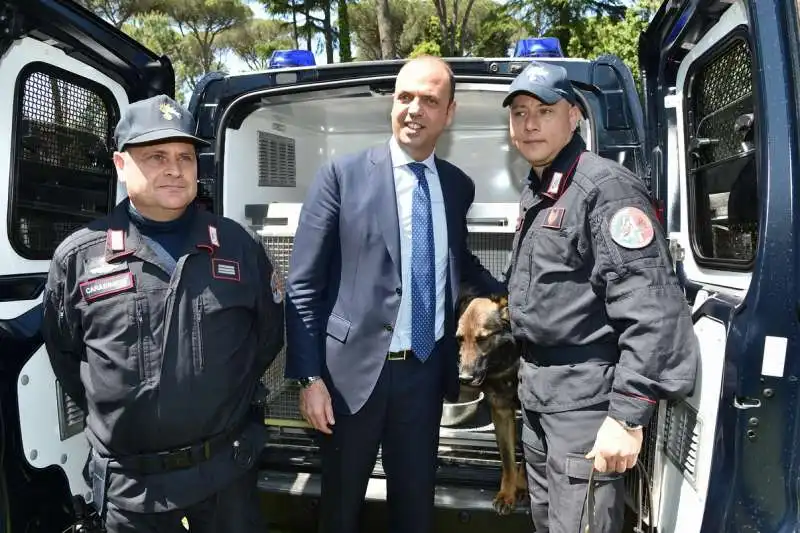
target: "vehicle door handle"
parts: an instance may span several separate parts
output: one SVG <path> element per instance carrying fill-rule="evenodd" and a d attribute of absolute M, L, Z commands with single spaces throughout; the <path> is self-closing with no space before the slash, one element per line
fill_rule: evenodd
<path fill-rule="evenodd" d="M 758 399 L 742 397 L 738 397 L 734 396 L 733 405 L 736 409 L 745 410 L 761 407 L 761 401 Z"/>

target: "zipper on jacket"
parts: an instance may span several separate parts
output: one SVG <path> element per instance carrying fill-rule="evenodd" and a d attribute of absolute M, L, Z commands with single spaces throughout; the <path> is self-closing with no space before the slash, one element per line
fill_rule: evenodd
<path fill-rule="evenodd" d="M 136 301 L 135 306 L 137 327 L 137 332 L 139 373 L 141 382 L 145 380 L 146 368 L 145 370 L 146 360 L 144 350 L 144 333 L 143 316 L 140 302 Z"/>
<path fill-rule="evenodd" d="M 196 372 L 202 372 L 204 368 L 204 357 L 203 346 L 204 342 L 203 331 L 203 314 L 204 308 L 201 300 L 198 298 L 196 308 L 197 338 L 197 344 L 194 356 L 195 360 L 195 366 Z"/>

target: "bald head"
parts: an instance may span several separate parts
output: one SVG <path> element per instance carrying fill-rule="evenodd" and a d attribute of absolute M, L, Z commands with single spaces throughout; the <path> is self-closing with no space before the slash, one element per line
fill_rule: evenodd
<path fill-rule="evenodd" d="M 407 61 L 398 74 L 398 78 L 408 71 L 413 71 L 416 69 L 427 69 L 428 72 L 434 72 L 446 76 L 449 89 L 449 101 L 453 101 L 455 93 L 455 83 L 452 70 L 448 63 L 438 56 L 422 55 Z"/>

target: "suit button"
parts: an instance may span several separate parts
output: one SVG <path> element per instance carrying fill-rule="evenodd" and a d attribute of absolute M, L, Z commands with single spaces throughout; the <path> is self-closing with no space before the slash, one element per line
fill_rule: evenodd
<path fill-rule="evenodd" d="M 392 325 L 387 323 L 387 324 L 384 325 L 384 329 L 389 332 L 393 332 L 394 329 Z"/>
<path fill-rule="evenodd" d="M 400 288 L 396 288 L 396 291 L 395 291 L 397 295 L 401 295 L 402 293 L 402 289 Z"/>

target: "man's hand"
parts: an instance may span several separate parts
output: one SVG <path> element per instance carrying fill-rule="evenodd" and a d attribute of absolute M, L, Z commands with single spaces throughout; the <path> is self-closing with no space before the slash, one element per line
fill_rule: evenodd
<path fill-rule="evenodd" d="M 642 443 L 643 437 L 642 429 L 628 430 L 619 422 L 611 418 L 607 417 L 598 431 L 593 448 L 585 457 L 589 459 L 594 459 L 594 468 L 599 472 L 614 472 L 622 473 L 635 466 Z"/>
<path fill-rule="evenodd" d="M 321 379 L 317 379 L 306 388 L 301 389 L 300 402 L 300 410 L 304 419 L 316 429 L 321 432 L 327 434 L 332 434 L 331 426 L 335 423 L 333 415 L 332 404 L 330 396 L 326 386 Z"/>

